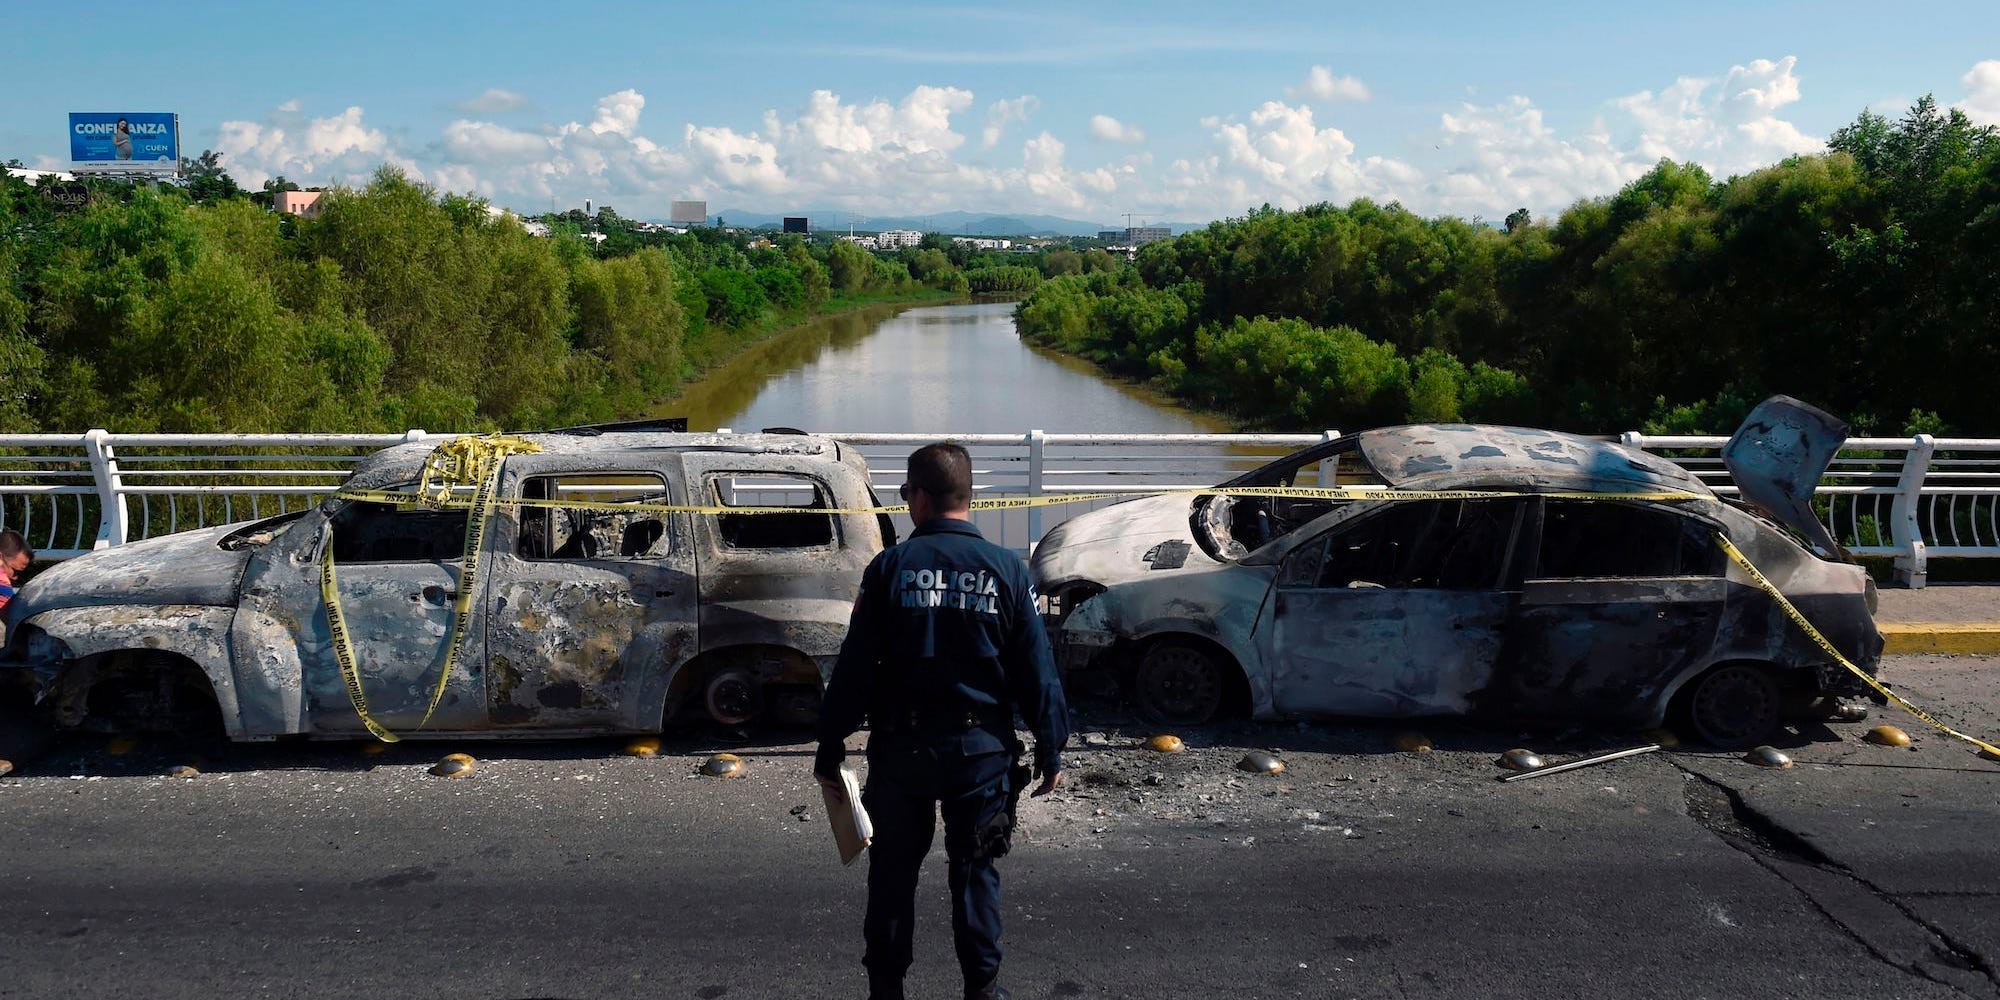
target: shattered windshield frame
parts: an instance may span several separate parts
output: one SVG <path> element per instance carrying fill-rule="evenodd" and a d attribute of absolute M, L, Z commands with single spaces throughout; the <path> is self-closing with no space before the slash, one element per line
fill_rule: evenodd
<path fill-rule="evenodd" d="M 1335 511 L 1346 509 L 1362 501 L 1280 497 L 1247 497 L 1207 494 L 1195 499 L 1190 514 L 1190 531 L 1209 557 L 1226 562 L 1237 562 Z M 1351 487 L 1387 490 L 1387 483 L 1363 456 L 1360 447 L 1361 434 L 1349 434 L 1297 451 L 1220 484 L 1221 488 Z M 1299 480 L 1309 466 L 1316 467 L 1306 483 Z"/>

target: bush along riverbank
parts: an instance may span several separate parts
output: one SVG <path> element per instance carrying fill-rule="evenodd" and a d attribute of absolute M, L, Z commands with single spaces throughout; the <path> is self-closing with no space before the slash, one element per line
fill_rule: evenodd
<path fill-rule="evenodd" d="M 812 317 L 883 303 L 943 301 L 968 294 L 967 273 L 997 266 L 974 255 L 919 248 L 886 258 L 845 242 L 818 244 L 701 228 L 678 234 L 601 214 L 589 231 L 559 222 L 542 237 L 480 201 L 439 193 L 385 167 L 364 187 L 325 192 L 313 219 L 274 214 L 237 190 L 93 181 L 89 208 L 62 215 L 27 182 L 8 175 L 0 183 L 0 432 L 108 427 L 127 432 L 470 430 L 558 426 L 638 416 L 726 357 Z"/>
<path fill-rule="evenodd" d="M 1141 248 L 1134 263 L 1049 277 L 1016 310 L 1023 338 L 1145 380 L 1194 405 L 1222 410 L 1254 426 L 1299 429 L 1460 420 L 1532 424 L 1586 432 L 1725 433 L 1764 395 L 1784 391 L 1842 414 L 1858 435 L 1924 433 L 2000 436 L 2000 399 L 1988 385 L 2000 354 L 2000 134 L 1926 98 L 1895 122 L 1868 111 L 1829 138 L 1829 150 L 1718 183 L 1699 166 L 1665 161 L 1612 196 L 1581 201 L 1548 221 L 1517 210 L 1499 226 L 1455 218 L 1428 218 L 1368 201 L 1257 212 Z"/>

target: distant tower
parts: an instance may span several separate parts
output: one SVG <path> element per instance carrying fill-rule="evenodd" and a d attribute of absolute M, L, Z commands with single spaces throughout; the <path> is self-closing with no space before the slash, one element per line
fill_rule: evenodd
<path fill-rule="evenodd" d="M 587 198 L 585 205 L 585 213 L 587 216 L 593 214 L 592 203 L 591 199 Z"/>

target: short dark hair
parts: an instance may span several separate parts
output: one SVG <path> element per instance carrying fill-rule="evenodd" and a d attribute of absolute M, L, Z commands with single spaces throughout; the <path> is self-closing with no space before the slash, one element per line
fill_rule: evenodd
<path fill-rule="evenodd" d="M 12 529 L 0 530 L 0 558 L 10 558 L 18 554 L 26 553 L 31 562 L 35 558 L 35 554 L 18 531 Z"/>
<path fill-rule="evenodd" d="M 923 491 L 942 511 L 954 511 L 968 508 L 972 498 L 972 474 L 969 453 L 961 446 L 949 443 L 936 443 L 920 448 L 909 456 L 907 467 L 907 481 L 912 488 Z"/>

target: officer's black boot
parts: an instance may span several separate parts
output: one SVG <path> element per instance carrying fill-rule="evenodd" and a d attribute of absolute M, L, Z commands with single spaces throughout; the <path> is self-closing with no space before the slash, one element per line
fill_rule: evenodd
<path fill-rule="evenodd" d="M 974 989 L 969 987 L 965 995 L 967 1000 L 1011 1000 L 1011 993 L 999 984 L 997 976 L 980 988 Z"/>
<path fill-rule="evenodd" d="M 871 974 L 869 978 L 870 983 L 869 1000 L 905 1000 L 905 996 L 902 977 L 898 976 L 893 978 Z"/>

